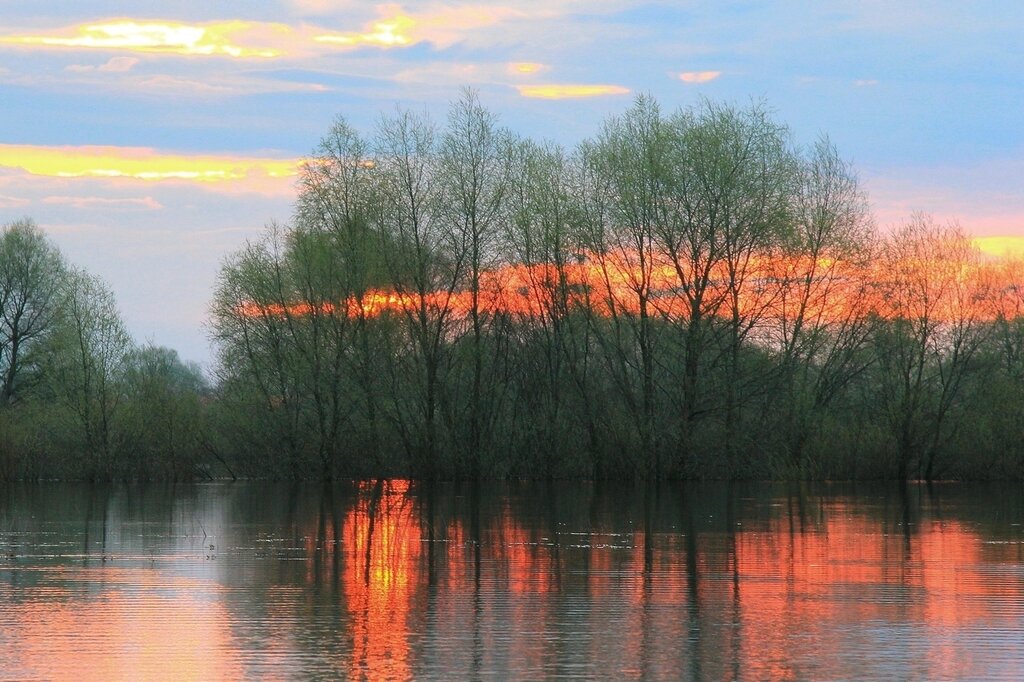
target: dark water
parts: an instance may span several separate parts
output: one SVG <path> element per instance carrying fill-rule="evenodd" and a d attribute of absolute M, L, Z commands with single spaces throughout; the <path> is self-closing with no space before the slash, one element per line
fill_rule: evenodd
<path fill-rule="evenodd" d="M 0 486 L 0 678 L 478 678 L 565 677 L 707 679 L 1024 678 L 1024 497 L 1020 488 L 965 485 L 913 486 L 739 484 L 640 486 L 569 484 L 442 486 L 432 492 L 395 482 L 330 487 L 254 483 L 104 488 L 64 485 Z"/>

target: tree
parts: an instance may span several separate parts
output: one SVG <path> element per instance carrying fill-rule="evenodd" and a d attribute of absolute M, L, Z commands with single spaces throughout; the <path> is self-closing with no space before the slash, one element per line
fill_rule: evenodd
<path fill-rule="evenodd" d="M 469 293 L 468 312 L 470 332 L 470 388 L 465 406 L 465 421 L 469 421 L 465 447 L 471 477 L 479 478 L 481 451 L 494 426 L 500 394 L 494 390 L 500 384 L 495 381 L 494 369 L 499 357 L 485 357 L 485 324 L 497 321 L 481 300 L 481 279 L 484 272 L 498 267 L 501 250 L 498 242 L 503 233 L 501 224 L 507 216 L 505 207 L 508 190 L 511 136 L 497 125 L 496 117 L 481 105 L 475 92 L 468 90 L 449 109 L 448 124 L 438 150 L 439 217 L 448 233 L 457 260 L 465 264 L 460 290 Z"/>
<path fill-rule="evenodd" d="M 770 316 L 772 320 L 771 343 L 779 354 L 779 382 L 777 387 L 789 466 L 806 471 L 809 464 L 805 447 L 813 426 L 821 423 L 822 411 L 829 407 L 845 387 L 866 368 L 870 356 L 861 352 L 871 331 L 871 318 L 868 314 L 868 267 L 875 250 L 873 227 L 865 196 L 851 167 L 839 157 L 836 148 L 823 137 L 800 162 L 798 184 L 794 187 L 792 232 L 769 261 L 771 279 L 780 284 Z"/>
<path fill-rule="evenodd" d="M 885 243 L 881 270 L 875 276 L 880 298 L 876 306 L 883 321 L 873 337 L 879 374 L 879 403 L 894 441 L 899 479 L 904 480 L 915 472 L 929 480 L 934 476 L 939 448 L 954 435 L 960 425 L 954 410 L 961 395 L 964 378 L 972 368 L 971 361 L 991 329 L 985 304 L 990 296 L 978 274 L 978 251 L 957 224 L 941 226 L 925 215 L 918 215 L 897 228 Z"/>
<path fill-rule="evenodd" d="M 284 463 L 291 477 L 301 476 L 305 465 L 303 451 L 307 439 L 302 430 L 301 416 L 303 395 L 297 363 L 297 351 L 287 340 L 287 310 L 293 304 L 292 292 L 286 284 L 283 263 L 285 234 L 280 226 L 272 224 L 263 240 L 249 244 L 226 261 L 220 272 L 212 306 L 212 335 L 218 345 L 221 399 L 235 405 L 227 414 L 238 419 L 235 437 L 252 443 L 245 465 L 261 468 L 256 448 L 267 448 L 267 454 L 285 451 Z"/>
<path fill-rule="evenodd" d="M 103 281 L 78 269 L 69 269 L 61 290 L 62 314 L 55 332 L 47 365 L 52 392 L 74 415 L 84 447 L 88 470 L 93 478 L 107 478 L 114 469 L 114 417 L 122 399 L 119 383 L 124 369 L 125 358 L 131 346 L 131 340 L 117 309 L 113 294 Z"/>
<path fill-rule="evenodd" d="M 62 282 L 66 266 L 59 252 L 31 220 L 25 219 L 6 225 L 0 234 L 0 383 L 0 407 L 7 406 L 17 400 L 22 391 L 30 387 L 39 377 L 27 377 L 24 369 L 31 364 L 28 360 L 53 329 L 58 313 Z"/>
<path fill-rule="evenodd" d="M 202 435 L 201 397 L 210 393 L 200 367 L 193 363 L 183 363 L 174 349 L 148 344 L 127 353 L 122 381 L 125 407 L 123 418 L 125 437 L 125 454 L 131 459 L 125 465 L 126 472 L 136 476 L 150 477 L 160 475 L 176 479 L 194 476 L 200 463 Z"/>
<path fill-rule="evenodd" d="M 664 172 L 667 130 L 658 105 L 652 98 L 640 97 L 625 115 L 607 121 L 596 141 L 583 145 L 582 152 L 587 167 L 585 209 L 587 243 L 600 268 L 603 288 L 603 299 L 611 324 L 611 334 L 599 336 L 614 380 L 630 411 L 644 461 L 641 468 L 653 476 L 658 468 L 659 445 L 656 441 L 655 416 L 656 392 L 654 359 L 656 346 L 653 304 L 656 262 L 655 232 L 663 216 L 666 179 Z"/>

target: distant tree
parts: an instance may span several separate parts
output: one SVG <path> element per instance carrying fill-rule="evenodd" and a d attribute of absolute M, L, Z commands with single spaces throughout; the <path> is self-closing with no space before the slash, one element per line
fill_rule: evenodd
<path fill-rule="evenodd" d="M 202 426 L 201 399 L 211 391 L 199 365 L 182 362 L 175 350 L 153 345 L 146 345 L 130 351 L 126 357 L 122 381 L 124 404 L 121 429 L 124 433 L 125 469 L 128 474 L 141 477 L 189 478 L 195 475 L 202 456 Z"/>

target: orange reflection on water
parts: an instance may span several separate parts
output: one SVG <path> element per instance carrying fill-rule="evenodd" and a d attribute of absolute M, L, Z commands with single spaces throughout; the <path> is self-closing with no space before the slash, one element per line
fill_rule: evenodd
<path fill-rule="evenodd" d="M 0 582 L 0 598 L 9 604 L 17 603 L 17 609 L 5 609 L 8 619 L 3 626 L 7 640 L 18 644 L 4 648 L 0 677 L 8 678 L 103 680 L 135 678 L 188 679 L 239 679 L 246 674 L 237 644 L 232 639 L 230 612 L 219 599 L 209 598 L 219 590 L 212 582 L 171 577 L 159 570 L 147 568 L 105 568 L 35 569 L 42 578 L 38 584 L 9 590 Z"/>
<path fill-rule="evenodd" d="M 407 493 L 409 486 L 407 480 L 363 484 L 357 505 L 347 514 L 342 523 L 341 539 L 344 550 L 343 579 L 347 605 L 351 619 L 352 655 L 348 676 L 352 678 L 389 679 L 409 679 L 414 675 L 410 663 L 409 622 L 422 547 L 419 518 Z"/>
<path fill-rule="evenodd" d="M 927 677 L 956 677 L 964 675 L 963 646 L 952 646 L 947 633 L 976 626 L 992 627 L 999 614 L 992 607 L 1006 597 L 1018 598 L 1023 584 L 992 580 L 978 568 L 990 564 L 994 553 L 971 528 L 955 521 L 923 521 L 916 527 L 895 526 L 887 528 L 849 505 L 839 504 L 829 510 L 825 519 L 808 528 L 794 528 L 791 517 L 776 518 L 764 529 L 737 532 L 735 538 L 736 581 L 704 581 L 700 593 L 701 608 L 731 609 L 742 628 L 729 634 L 736 659 L 744 661 L 752 678 L 797 679 L 806 676 L 809 665 L 820 665 L 829 652 L 891 645 L 883 639 L 898 631 L 909 631 L 909 644 L 925 646 L 927 655 L 915 663 L 927 671 Z M 800 642 L 813 642 L 813 648 L 802 652 Z"/>

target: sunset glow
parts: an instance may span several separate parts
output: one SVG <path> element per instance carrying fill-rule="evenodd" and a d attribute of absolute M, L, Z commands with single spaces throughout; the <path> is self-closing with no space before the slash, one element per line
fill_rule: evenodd
<path fill-rule="evenodd" d="M 765 257 L 752 259 L 746 276 L 762 284 L 741 290 L 738 300 L 742 315 L 762 315 L 767 319 L 792 319 L 795 314 L 827 323 L 870 311 L 887 318 L 928 316 L 940 320 L 953 320 L 965 315 L 979 319 L 992 319 L 1010 304 L 1002 299 L 1012 294 L 1017 270 L 1007 268 L 1007 262 L 999 258 L 976 264 L 967 263 L 904 261 L 898 268 L 880 261 L 867 267 L 822 257 L 817 263 L 797 258 Z M 656 262 L 645 275 L 631 257 L 590 256 L 581 263 L 567 264 L 560 269 L 551 264 L 513 265 L 482 273 L 477 308 L 489 314 L 510 314 L 534 320 L 552 314 L 553 299 L 564 282 L 566 302 L 571 308 L 585 308 L 602 316 L 639 313 L 638 283 L 647 279 L 650 289 L 647 305 L 663 319 L 688 319 L 691 303 L 682 293 L 678 273 L 669 261 Z M 471 292 L 464 290 L 431 292 L 421 299 L 416 293 L 372 290 L 343 302 L 303 302 L 263 305 L 249 302 L 239 305 L 235 312 L 244 317 L 334 315 L 375 317 L 386 313 L 416 315 L 422 305 L 435 313 L 444 311 L 459 317 L 468 316 L 474 302 Z M 888 293 L 895 273 L 909 282 L 932 281 L 936 290 L 920 301 Z M 732 314 L 725 304 L 728 293 L 724 283 L 729 279 L 724 262 L 716 270 L 717 275 L 706 296 L 712 314 Z M 962 310 L 963 300 L 939 283 L 941 277 L 960 278 L 974 305 L 973 310 Z M 798 297 L 807 277 L 814 277 L 816 284 L 806 301 Z M 989 302 L 981 295 L 995 296 Z"/>
<path fill-rule="evenodd" d="M 976 237 L 973 239 L 974 243 L 981 252 L 988 256 L 999 258 L 1009 257 L 1018 258 L 1024 257 L 1024 236 L 1014 235 L 1007 235 L 1005 236 L 994 236 Z"/>

